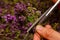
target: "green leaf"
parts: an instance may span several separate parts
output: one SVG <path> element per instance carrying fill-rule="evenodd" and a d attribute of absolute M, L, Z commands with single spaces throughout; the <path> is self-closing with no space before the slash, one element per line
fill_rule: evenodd
<path fill-rule="evenodd" d="M 55 23 L 53 24 L 53 28 L 55 31 L 58 24 L 59 26 L 59 23 Z"/>
<path fill-rule="evenodd" d="M 16 33 L 16 37 L 14 38 L 18 38 L 20 35 L 20 31 L 17 31 Z"/>
<path fill-rule="evenodd" d="M 28 21 L 33 22 L 34 20 L 34 16 L 28 16 L 28 19 L 27 17 Z"/>
<path fill-rule="evenodd" d="M 19 0 L 14 0 L 14 3 L 17 3 L 18 1 Z"/>
<path fill-rule="evenodd" d="M 35 15 L 40 16 L 41 15 L 41 11 L 38 10 L 38 12 L 37 10 Z"/>
<path fill-rule="evenodd" d="M 9 31 L 9 27 L 7 27 L 5 31 L 8 33 Z"/>
<path fill-rule="evenodd" d="M 12 15 L 14 15 L 14 7 L 11 7 L 11 11 L 10 9 Z"/>
<path fill-rule="evenodd" d="M 5 3 L 7 4 L 9 1 L 8 0 L 4 0 Z"/>
<path fill-rule="evenodd" d="M 28 7 L 28 11 L 30 12 L 34 9 L 32 7 Z"/>
<path fill-rule="evenodd" d="M 33 9 L 33 10 L 37 10 L 34 6 Z"/>

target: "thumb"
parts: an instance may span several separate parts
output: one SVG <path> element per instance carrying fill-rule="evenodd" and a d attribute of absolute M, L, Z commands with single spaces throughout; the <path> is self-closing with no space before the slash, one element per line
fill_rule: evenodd
<path fill-rule="evenodd" d="M 36 30 L 40 35 L 49 40 L 60 40 L 60 34 L 52 29 L 53 28 L 47 28 L 40 25 L 39 24 L 36 28 Z"/>

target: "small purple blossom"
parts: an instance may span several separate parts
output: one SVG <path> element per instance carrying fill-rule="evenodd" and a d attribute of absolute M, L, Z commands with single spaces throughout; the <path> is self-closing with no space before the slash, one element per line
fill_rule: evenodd
<path fill-rule="evenodd" d="M 6 22 L 13 21 L 11 20 L 16 21 L 16 17 L 11 15 L 12 14 L 8 14 L 1 17 L 4 18 Z"/>
<path fill-rule="evenodd" d="M 28 28 L 29 27 L 21 26 L 19 28 L 20 31 L 21 29 L 22 33 L 26 33 L 26 32 Z"/>
<path fill-rule="evenodd" d="M 0 24 L 0 29 L 5 29 L 6 28 L 6 24 Z"/>
<path fill-rule="evenodd" d="M 10 34 L 6 34 L 7 37 L 11 38 L 15 38 L 16 34 L 14 33 Z"/>
<path fill-rule="evenodd" d="M 18 28 L 18 23 L 16 22 L 14 22 L 10 24 L 10 31 L 13 32 L 16 30 L 20 30 Z"/>
<path fill-rule="evenodd" d="M 17 21 L 16 16 L 12 16 L 12 19 L 16 22 Z"/>
<path fill-rule="evenodd" d="M 19 21 L 25 21 L 26 17 L 24 16 L 19 16 Z"/>
<path fill-rule="evenodd" d="M 8 9 L 12 6 L 9 4 L 5 4 L 5 8 Z"/>
<path fill-rule="evenodd" d="M 0 13 L 2 13 L 2 8 L 0 8 Z"/>
<path fill-rule="evenodd" d="M 15 10 L 20 10 L 21 11 L 26 10 L 26 5 L 23 3 L 16 3 L 15 8 Z"/>
<path fill-rule="evenodd" d="M 2 8 L 0 8 L 0 16 L 2 13 Z"/>
<path fill-rule="evenodd" d="M 31 27 L 32 23 L 30 22 L 26 25 L 29 27 Z"/>

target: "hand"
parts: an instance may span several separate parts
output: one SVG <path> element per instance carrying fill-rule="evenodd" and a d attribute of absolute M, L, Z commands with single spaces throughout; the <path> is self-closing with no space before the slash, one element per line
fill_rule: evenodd
<path fill-rule="evenodd" d="M 60 33 L 59 33 L 52 29 L 50 25 L 47 25 L 44 27 L 40 25 L 39 24 L 36 28 L 36 32 L 35 32 L 33 40 L 40 40 L 40 38 L 42 35 L 45 39 L 50 40 L 60 40 Z M 41 35 L 41 36 L 40 37 L 40 35 Z"/>

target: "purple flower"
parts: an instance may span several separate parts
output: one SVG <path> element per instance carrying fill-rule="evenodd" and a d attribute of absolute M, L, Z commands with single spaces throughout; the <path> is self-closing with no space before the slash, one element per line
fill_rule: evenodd
<path fill-rule="evenodd" d="M 1 17 L 5 19 L 5 21 L 12 20 L 12 18 L 10 14 L 8 14 Z"/>
<path fill-rule="evenodd" d="M 30 22 L 26 25 L 29 27 L 31 27 L 32 23 Z"/>
<path fill-rule="evenodd" d="M 21 11 L 26 10 L 26 5 L 23 3 L 16 3 L 15 8 L 15 10 L 20 10 Z"/>
<path fill-rule="evenodd" d="M 19 16 L 19 21 L 25 21 L 26 17 L 24 16 Z"/>
<path fill-rule="evenodd" d="M 16 16 L 12 16 L 12 19 L 16 22 L 17 21 Z"/>
<path fill-rule="evenodd" d="M 0 8 L 0 13 L 2 13 L 2 8 Z"/>
<path fill-rule="evenodd" d="M 17 34 L 14 33 L 10 34 L 6 34 L 7 37 L 14 39 L 16 35 Z"/>
<path fill-rule="evenodd" d="M 19 28 L 20 31 L 21 29 L 22 33 L 26 33 L 26 32 L 28 28 L 29 27 L 21 26 Z"/>
<path fill-rule="evenodd" d="M 6 28 L 6 24 L 0 24 L 0 29 L 5 29 Z"/>
<path fill-rule="evenodd" d="M 12 22 L 10 25 L 10 31 L 12 32 L 16 32 L 14 31 L 19 30 L 18 25 L 18 23 L 16 22 Z"/>
<path fill-rule="evenodd" d="M 23 26 L 22 25 L 22 30 L 25 31 L 28 29 L 27 27 Z"/>
<path fill-rule="evenodd" d="M 4 1 L 1 0 L 0 3 L 0 7 L 4 7 L 4 3 L 5 5 Z"/>
<path fill-rule="evenodd" d="M 2 12 L 2 8 L 0 8 L 0 16 Z"/>
<path fill-rule="evenodd" d="M 5 15 L 1 17 L 4 18 L 6 22 L 13 21 L 11 20 L 16 21 L 16 17 L 9 14 Z"/>
<path fill-rule="evenodd" d="M 9 4 L 5 4 L 4 7 L 5 8 L 7 9 L 11 8 L 11 4 L 7 3 Z"/>

